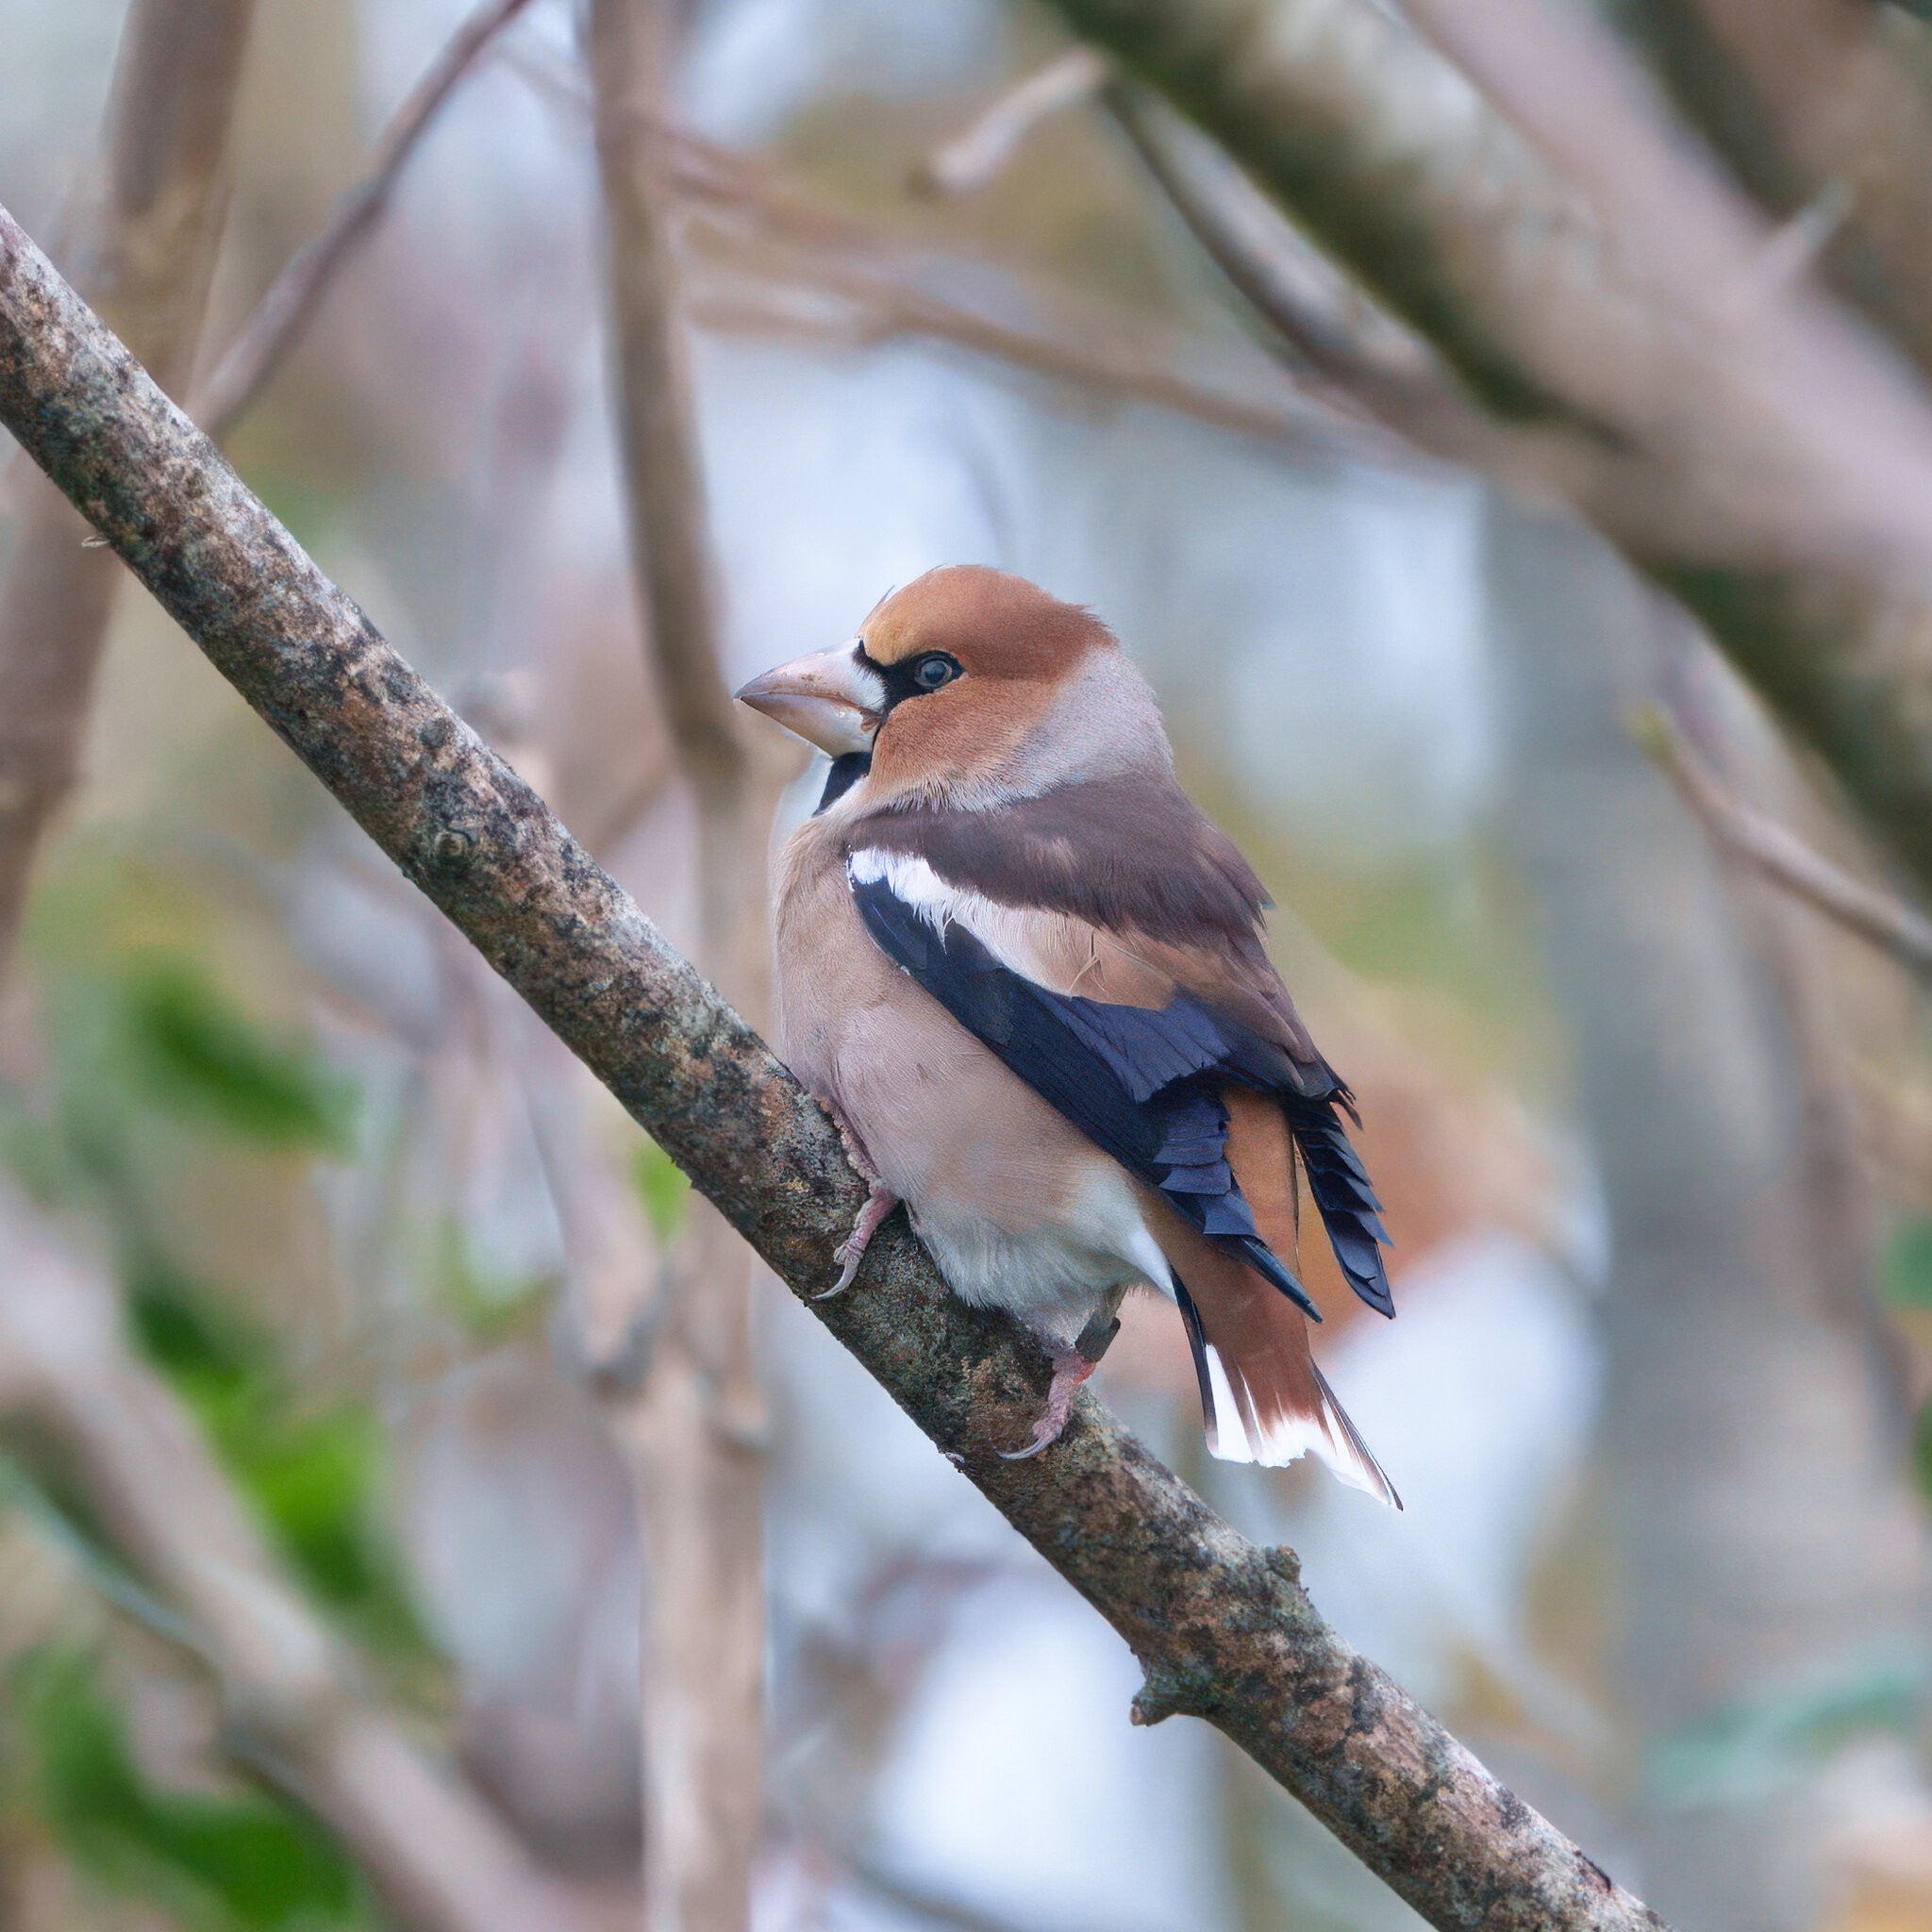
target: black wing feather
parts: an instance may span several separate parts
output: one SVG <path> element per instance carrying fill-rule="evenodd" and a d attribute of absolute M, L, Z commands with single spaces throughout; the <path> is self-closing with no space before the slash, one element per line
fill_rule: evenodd
<path fill-rule="evenodd" d="M 1244 1258 L 1317 1321 L 1321 1316 L 1300 1283 L 1262 1239 L 1225 1158 L 1227 1116 L 1217 1091 L 1232 1080 L 1281 1096 L 1309 1173 L 1312 1191 L 1351 1286 L 1374 1307 L 1393 1312 L 1376 1242 L 1382 1237 L 1373 1193 L 1334 1114 L 1335 1099 L 1303 1093 L 1306 1079 L 1282 1050 L 1184 991 L 1160 1010 L 1120 1006 L 1052 991 L 1002 965 L 972 933 L 956 922 L 941 932 L 884 882 L 853 880 L 852 891 L 868 929 L 881 949 L 1059 1112 L 1138 1178 L 1158 1189 L 1191 1224 Z"/>

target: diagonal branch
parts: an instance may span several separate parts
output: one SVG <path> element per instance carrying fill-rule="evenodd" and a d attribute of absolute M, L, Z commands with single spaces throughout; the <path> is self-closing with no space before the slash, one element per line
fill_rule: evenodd
<path fill-rule="evenodd" d="M 392 195 L 403 170 L 445 102 L 489 46 L 529 0 L 487 0 L 460 25 L 403 102 L 382 135 L 367 175 L 339 200 L 328 225 L 290 259 L 222 355 L 213 371 L 191 401 L 190 412 L 218 442 L 225 441 L 284 360 L 302 339 L 342 264 L 373 231 Z"/>
<path fill-rule="evenodd" d="M 824 1113 L 507 766 L 431 691 L 146 376 L 4 211 L 0 211 L 0 420 L 75 502 L 214 664 L 398 865 L 615 1094 L 801 1297 L 822 1287 L 865 1192 Z M 1015 1527 L 1118 1631 L 1146 1668 L 1136 1720 L 1195 1713 L 1223 1729 L 1435 1925 L 1477 1932 L 1657 1932 L 1660 1922 L 1489 1773 L 1381 1670 L 1353 1650 L 1313 1609 L 1291 1552 L 1256 1548 L 1222 1521 L 1097 1403 L 1083 1396 L 1063 1441 L 1033 1462 L 1007 1462 L 998 1452 L 1038 1410 L 1048 1364 L 1009 1323 L 954 1299 L 910 1232 L 888 1225 L 853 1292 L 812 1309 Z"/>
<path fill-rule="evenodd" d="M 1428 345 L 1367 299 L 1305 240 L 1224 152 L 1191 128 L 1157 95 L 1132 82 L 1115 81 L 1106 91 L 1107 106 L 1185 226 L 1233 288 L 1270 329 L 1270 346 L 1418 449 L 1443 460 L 1475 466 L 1532 496 L 1591 502 L 1608 516 L 1632 496 L 1627 462 L 1596 441 L 1563 425 L 1509 424 L 1490 415 Z"/>
<path fill-rule="evenodd" d="M 1740 860 L 1764 878 L 1898 961 L 1917 975 L 1932 977 L 1932 919 L 1903 900 L 1852 875 L 1783 825 L 1762 815 L 1731 794 L 1693 753 L 1662 709 L 1653 707 L 1641 711 L 1631 726 L 1642 749 L 1657 764 L 1720 850 Z"/>
<path fill-rule="evenodd" d="M 1191 115 L 1324 247 L 1442 355 L 1493 416 L 1584 432 L 1641 472 L 1641 491 L 1621 489 L 1615 516 L 1586 494 L 1572 500 L 1644 571 L 1683 601 L 1800 738 L 1816 748 L 1897 854 L 1932 883 L 1932 603 L 1924 559 L 1932 551 L 1932 400 L 1854 318 L 1802 285 L 1766 285 L 1776 233 L 1649 114 L 1614 47 L 1577 8 L 1515 9 L 1530 36 L 1518 47 L 1471 36 L 1457 46 L 1510 107 L 1508 120 L 1401 17 L 1368 0 L 1054 0 L 1057 12 Z M 1564 85 L 1526 88 L 1532 60 Z"/>
<path fill-rule="evenodd" d="M 690 318 L 709 330 L 782 335 L 864 348 L 891 338 L 924 339 L 1018 367 L 1110 400 L 1142 403 L 1243 435 L 1331 457 L 1339 444 L 1383 463 L 1405 461 L 1407 452 L 1363 425 L 1358 411 L 1341 409 L 1297 386 L 1277 401 L 1240 385 L 1205 382 L 1174 367 L 1172 335 L 1124 303 L 1018 277 L 1030 308 L 1053 316 L 1052 327 L 1021 326 L 941 297 L 909 271 L 904 239 L 819 199 L 770 165 L 667 124 L 661 128 L 673 192 L 700 217 L 687 220 L 680 240 L 692 267 L 713 271 L 703 282 L 729 278 L 728 288 L 699 286 L 687 292 Z M 586 103 L 573 79 L 526 56 L 515 63 L 525 78 L 575 112 Z"/>

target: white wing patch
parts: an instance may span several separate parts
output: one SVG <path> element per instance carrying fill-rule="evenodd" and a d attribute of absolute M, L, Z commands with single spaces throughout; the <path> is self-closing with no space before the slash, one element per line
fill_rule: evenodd
<path fill-rule="evenodd" d="M 1065 994 L 1079 991 L 1077 974 L 1071 978 L 1053 963 L 1052 955 L 1066 952 L 1070 927 L 1077 924 L 1058 914 L 1000 904 L 971 889 L 955 886 L 941 877 L 925 859 L 912 854 L 870 848 L 853 852 L 847 861 L 848 876 L 855 885 L 884 883 L 895 897 L 924 919 L 942 941 L 949 925 L 959 924 L 983 945 L 1002 966 L 1055 992 Z"/>

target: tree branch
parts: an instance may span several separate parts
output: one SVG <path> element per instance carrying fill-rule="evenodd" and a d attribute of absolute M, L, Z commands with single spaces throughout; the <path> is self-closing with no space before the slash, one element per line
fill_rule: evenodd
<path fill-rule="evenodd" d="M 1123 315 L 1109 309 L 1091 317 L 1091 327 L 1048 331 L 1020 327 L 944 300 L 915 285 L 831 258 L 774 250 L 708 223 L 692 225 L 694 251 L 702 258 L 757 275 L 770 288 L 750 298 L 700 291 L 691 303 L 694 316 L 708 327 L 798 335 L 861 346 L 902 337 L 939 342 L 1080 389 L 1108 401 L 1144 404 L 1240 435 L 1321 456 L 1343 449 L 1388 463 L 1411 460 L 1407 450 L 1316 398 L 1291 394 L 1276 403 L 1196 381 L 1175 371 Z M 815 299 L 786 303 L 786 283 Z"/>
<path fill-rule="evenodd" d="M 0 1229 L 8 1261 L 0 1274 L 0 1417 L 50 1433 L 75 1459 L 89 1496 L 115 1542 L 185 1620 L 187 1641 L 216 1676 L 230 1753 L 321 1817 L 340 1837 L 405 1924 L 423 1932 L 585 1932 L 582 1915 L 471 1790 L 423 1756 L 388 1714 L 350 1691 L 350 1663 L 278 1570 L 231 1488 L 171 1391 L 121 1346 L 117 1297 L 100 1271 L 58 1241 L 9 1187 L 0 1189 Z"/>
<path fill-rule="evenodd" d="M 1785 827 L 1736 799 L 1698 759 L 1662 709 L 1649 706 L 1633 720 L 1632 730 L 1642 749 L 1662 771 L 1720 850 L 1740 860 L 1764 878 L 1891 957 L 1918 976 L 1932 976 L 1932 920 L 1903 900 L 1856 878 Z"/>
<path fill-rule="evenodd" d="M 1105 91 L 1108 107 L 1183 224 L 1228 282 L 1269 328 L 1271 346 L 1422 452 L 1446 461 L 1475 466 L 1532 496 L 1597 503 L 1607 513 L 1619 497 L 1636 494 L 1623 476 L 1624 461 L 1588 436 L 1560 425 L 1503 424 L 1488 413 L 1428 345 L 1366 298 L 1306 241 L 1230 158 L 1144 87 L 1118 80 Z"/>
<path fill-rule="evenodd" d="M 1854 321 L 1801 286 L 1766 289 L 1762 266 L 1775 232 L 1671 141 L 1580 15 L 1531 16 L 1536 43 L 1512 50 L 1484 40 L 1485 71 L 1533 140 L 1495 113 L 1457 71 L 1373 0 L 1055 0 L 1057 11 L 1196 118 L 1339 260 L 1445 356 L 1492 414 L 1582 431 L 1630 460 L 1615 513 L 1584 494 L 1577 504 L 1640 567 L 1687 603 L 1799 736 L 1816 747 L 1892 847 L 1932 885 L 1932 606 L 1924 559 L 1932 553 L 1932 402 Z M 1537 94 L 1521 84 L 1532 57 L 1566 84 Z"/>
<path fill-rule="evenodd" d="M 1620 0 L 1612 18 L 1642 47 L 1687 118 L 1706 135 L 1760 203 L 1790 223 L 1805 223 L 1814 209 L 1824 214 L 1824 272 L 1833 284 L 1889 331 L 1923 368 L 1932 369 L 1932 249 L 1926 242 L 1932 213 L 1932 100 L 1897 42 L 1915 36 L 1871 0 L 1790 0 L 1771 8 L 1748 0 Z"/>
<path fill-rule="evenodd" d="M 864 1192 L 825 1114 L 509 770 L 430 691 L 135 364 L 9 218 L 0 211 L 0 419 L 88 515 L 214 664 L 401 868 L 605 1083 L 801 1297 L 822 1289 Z M 935 1443 L 1128 1642 L 1148 1674 L 1134 1709 L 1143 1723 L 1187 1710 L 1224 1729 L 1436 1926 L 1477 1932 L 1655 1932 L 1660 1923 L 1539 1815 L 1496 1782 L 1449 1733 L 1319 1617 L 1290 1552 L 1256 1548 L 1221 1521 L 1097 1403 L 1083 1395 L 1061 1443 L 1031 1462 L 999 1456 L 1038 1411 L 1050 1365 L 1012 1324 L 953 1298 L 909 1230 L 888 1224 L 852 1292 L 812 1308 Z"/>
<path fill-rule="evenodd" d="M 94 179 L 78 227 L 76 278 L 164 387 L 186 377 L 197 341 L 228 193 L 227 150 L 254 0 L 134 0 L 123 27 Z M 0 974 L 10 958 L 41 837 L 73 787 L 95 675 L 120 578 L 111 558 L 84 544 L 88 529 L 63 498 L 38 477 L 22 478 L 15 543 L 0 593 Z"/>
<path fill-rule="evenodd" d="M 308 329 L 327 290 L 345 262 L 379 222 L 407 163 L 458 84 L 528 0 L 485 0 L 450 39 L 395 112 L 376 146 L 373 164 L 365 177 L 339 200 L 328 225 L 292 256 L 223 353 L 212 373 L 192 399 L 189 411 L 216 441 L 224 441 Z"/>
<path fill-rule="evenodd" d="M 946 200 L 975 192 L 993 179 L 1040 124 L 1093 97 L 1107 82 L 1111 64 L 1094 49 L 1084 45 L 1072 48 L 1008 89 L 967 126 L 957 133 L 916 166 L 910 181 L 913 191 Z"/>

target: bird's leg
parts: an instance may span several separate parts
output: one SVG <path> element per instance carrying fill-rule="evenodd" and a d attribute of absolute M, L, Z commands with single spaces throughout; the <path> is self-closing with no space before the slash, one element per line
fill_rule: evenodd
<path fill-rule="evenodd" d="M 1091 1376 L 1122 1324 L 1113 1310 L 1120 1297 L 1096 1311 L 1071 1348 L 1056 1352 L 1045 1408 L 1025 1446 L 1016 1452 L 1000 1452 L 1004 1460 L 1030 1459 L 1058 1440 L 1066 1427 L 1074 1392 Z"/>
<path fill-rule="evenodd" d="M 835 1102 L 827 1105 L 853 1165 L 869 1183 L 868 1198 L 860 1209 L 846 1241 L 834 1253 L 841 1271 L 832 1287 L 810 1299 L 818 1302 L 835 1297 L 851 1286 L 876 1229 L 898 1204 L 900 1199 L 882 1183 L 858 1135 Z"/>

